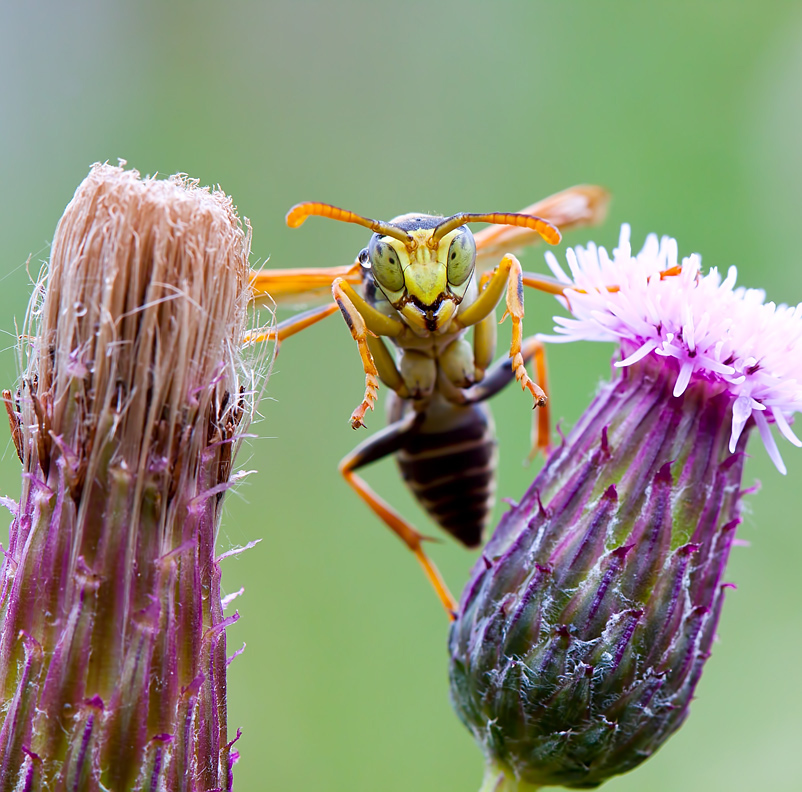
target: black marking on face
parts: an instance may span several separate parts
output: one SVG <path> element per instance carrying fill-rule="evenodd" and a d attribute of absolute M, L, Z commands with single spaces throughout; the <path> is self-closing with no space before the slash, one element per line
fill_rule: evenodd
<path fill-rule="evenodd" d="M 445 300 L 456 301 L 452 295 L 448 295 L 441 292 L 433 302 L 429 304 L 424 303 L 417 296 L 406 294 L 400 300 L 393 304 L 395 308 L 399 311 L 408 304 L 414 305 L 421 313 L 427 330 L 434 333 L 438 328 L 438 320 L 436 315 Z"/>

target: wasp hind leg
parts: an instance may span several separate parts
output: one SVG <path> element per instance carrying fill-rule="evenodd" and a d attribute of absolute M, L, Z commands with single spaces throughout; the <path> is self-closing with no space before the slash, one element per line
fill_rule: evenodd
<path fill-rule="evenodd" d="M 371 463 L 397 452 L 402 446 L 405 434 L 410 430 L 416 418 L 415 414 L 390 425 L 361 444 L 340 462 L 339 470 L 347 482 L 367 505 L 414 554 L 423 568 L 425 574 L 452 621 L 457 610 L 457 604 L 447 587 L 434 563 L 430 560 L 423 550 L 422 543 L 426 538 L 420 533 L 385 501 L 375 493 L 361 477 L 356 474 L 357 470 Z"/>

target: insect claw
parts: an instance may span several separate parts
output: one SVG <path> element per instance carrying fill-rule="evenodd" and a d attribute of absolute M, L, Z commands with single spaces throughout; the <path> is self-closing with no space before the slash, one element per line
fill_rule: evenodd
<path fill-rule="evenodd" d="M 360 428 L 367 428 L 366 424 L 362 421 L 362 415 L 358 415 L 359 410 L 355 410 L 349 420 L 350 423 L 353 429 L 356 430 Z M 363 412 L 364 415 L 364 409 Z"/>
<path fill-rule="evenodd" d="M 368 409 L 373 410 L 374 407 L 375 395 L 373 399 L 366 398 L 351 415 L 350 422 L 353 429 L 367 428 L 363 420 L 364 416 Z"/>

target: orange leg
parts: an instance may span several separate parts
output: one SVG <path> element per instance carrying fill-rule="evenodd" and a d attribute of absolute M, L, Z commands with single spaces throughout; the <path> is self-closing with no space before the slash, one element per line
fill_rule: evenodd
<path fill-rule="evenodd" d="M 531 287 L 543 292 L 555 295 L 564 295 L 564 292 L 569 289 L 584 295 L 588 290 L 575 288 L 570 284 L 564 283 L 552 277 L 529 272 L 522 272 L 522 282 L 524 286 Z M 660 280 L 679 275 L 682 271 L 681 264 L 664 270 L 659 273 Z M 620 286 L 616 285 L 610 285 L 605 288 L 609 293 L 615 293 L 620 290 Z"/>
<path fill-rule="evenodd" d="M 532 425 L 532 443 L 530 453 L 528 458 L 530 462 L 534 459 L 538 452 L 542 452 L 547 459 L 551 452 L 551 429 L 550 408 L 547 402 L 541 404 Z M 524 341 L 522 354 L 525 360 L 532 360 L 534 372 L 538 383 L 542 386 L 544 391 L 548 392 L 547 379 L 546 356 L 544 345 L 533 336 Z"/>
<path fill-rule="evenodd" d="M 263 333 L 255 335 L 247 335 L 244 343 L 253 343 L 275 341 L 279 344 L 287 338 L 326 318 L 337 311 L 338 306 L 335 302 L 330 304 L 318 307 L 302 313 L 282 322 Z"/>
<path fill-rule="evenodd" d="M 531 287 L 543 292 L 555 295 L 560 295 L 564 294 L 565 290 L 572 288 L 570 284 L 566 284 L 552 277 L 528 272 L 522 272 L 522 282 L 524 286 Z"/>
<path fill-rule="evenodd" d="M 403 434 L 410 425 L 410 421 L 400 421 L 389 426 L 369 439 L 341 461 L 339 469 L 346 481 L 375 514 L 398 536 L 417 558 L 443 606 L 451 619 L 455 618 L 457 604 L 434 563 L 429 559 L 423 550 L 422 543 L 426 538 L 372 490 L 364 480 L 356 474 L 355 470 L 397 451 Z"/>
<path fill-rule="evenodd" d="M 378 390 L 378 371 L 367 344 L 368 331 L 364 319 L 342 287 L 339 279 L 333 283 L 332 292 L 350 330 L 353 338 L 357 343 L 365 374 L 365 390 L 362 402 L 353 412 L 350 419 L 352 428 L 356 429 L 365 426 L 363 419 L 367 409 L 373 410 Z"/>
<path fill-rule="evenodd" d="M 520 263 L 515 256 L 507 255 L 500 264 L 500 268 L 508 261 L 509 275 L 507 283 L 506 309 L 500 321 L 502 322 L 509 315 L 512 321 L 512 337 L 509 356 L 511 358 L 516 380 L 521 384 L 522 389 L 528 389 L 535 399 L 535 406 L 545 407 L 547 399 L 545 392 L 537 383 L 533 382 L 527 374 L 522 353 L 522 320 L 524 315 L 523 296 L 523 275 Z"/>
<path fill-rule="evenodd" d="M 522 335 L 522 320 L 524 315 L 523 296 L 523 275 L 520 263 L 516 257 L 510 254 L 504 257 L 492 275 L 481 279 L 480 284 L 484 287 L 475 301 L 460 313 L 455 323 L 455 327 L 466 327 L 478 324 L 490 314 L 506 291 L 506 308 L 501 322 L 509 315 L 513 324 L 510 352 L 516 380 L 534 396 L 536 406 L 545 404 L 546 396 L 542 389 L 530 379 L 526 371 L 521 353 Z"/>

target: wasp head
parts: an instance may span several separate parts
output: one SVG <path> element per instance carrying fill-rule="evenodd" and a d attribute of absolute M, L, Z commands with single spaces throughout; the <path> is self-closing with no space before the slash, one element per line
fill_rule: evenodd
<path fill-rule="evenodd" d="M 374 233 L 368 248 L 369 259 L 376 285 L 413 330 L 420 333 L 442 332 L 447 329 L 469 286 L 475 263 L 476 247 L 472 233 L 464 224 L 441 236 L 436 233 L 443 221 L 442 217 L 409 213 L 393 219 L 390 224 L 404 233 L 396 235 Z"/>

